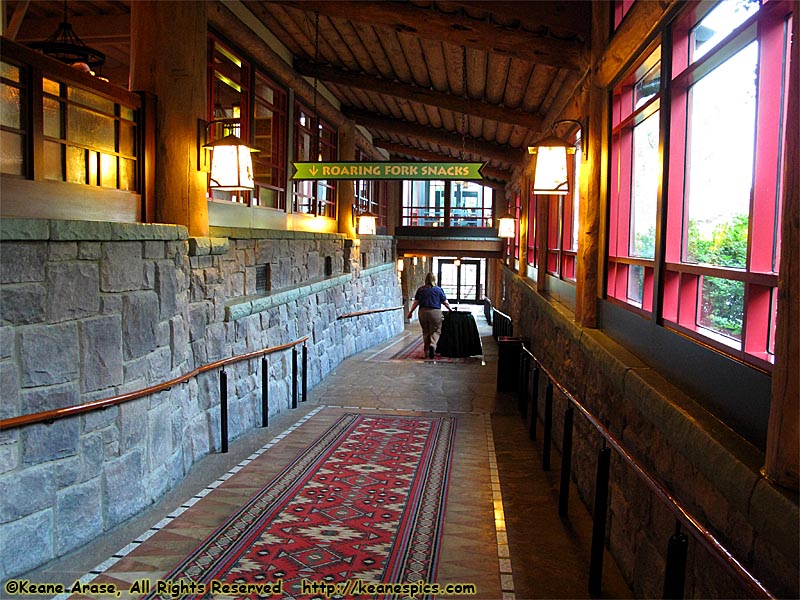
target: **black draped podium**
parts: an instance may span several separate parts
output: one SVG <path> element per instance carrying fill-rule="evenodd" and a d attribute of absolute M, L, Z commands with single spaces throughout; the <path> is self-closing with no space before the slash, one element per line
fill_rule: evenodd
<path fill-rule="evenodd" d="M 476 322 L 471 313 L 454 311 L 450 312 L 444 311 L 441 335 L 436 348 L 437 353 L 447 357 L 469 357 L 483 354 L 481 341 Z"/>

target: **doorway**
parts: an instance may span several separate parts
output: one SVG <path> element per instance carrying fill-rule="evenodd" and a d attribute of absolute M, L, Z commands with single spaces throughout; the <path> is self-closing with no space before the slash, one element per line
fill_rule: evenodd
<path fill-rule="evenodd" d="M 483 299 L 483 261 L 478 259 L 448 259 L 438 258 L 437 280 L 451 303 L 481 303 Z"/>

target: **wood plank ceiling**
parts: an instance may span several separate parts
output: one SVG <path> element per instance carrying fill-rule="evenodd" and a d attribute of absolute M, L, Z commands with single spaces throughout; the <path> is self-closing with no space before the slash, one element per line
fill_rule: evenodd
<path fill-rule="evenodd" d="M 522 160 L 526 150 L 564 110 L 587 71 L 592 2 L 581 1 L 523 1 L 338 1 L 242 0 L 246 8 L 294 55 L 296 71 L 326 86 L 341 103 L 344 114 L 371 132 L 376 146 L 386 149 L 394 159 L 487 161 L 485 176 L 504 184 Z M 129 63 L 130 33 L 119 32 L 122 17 L 130 13 L 130 1 L 74 1 L 68 3 L 68 17 L 78 35 L 88 44 L 105 52 L 110 60 L 103 74 L 124 73 Z M 63 17 L 64 2 L 45 0 L 26 2 L 7 0 L 8 22 L 27 4 L 18 40 L 46 39 Z"/>

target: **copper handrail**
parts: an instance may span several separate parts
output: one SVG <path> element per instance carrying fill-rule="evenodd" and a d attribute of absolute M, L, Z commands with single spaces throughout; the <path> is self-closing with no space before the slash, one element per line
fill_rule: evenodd
<path fill-rule="evenodd" d="M 620 441 L 570 392 L 564 387 L 524 344 L 521 348 L 538 366 L 553 385 L 578 409 L 605 440 L 663 502 L 681 523 L 696 532 L 695 539 L 703 546 L 733 575 L 741 581 L 753 595 L 760 598 L 775 599 L 776 597 L 737 560 L 696 517 L 695 517 L 623 447 Z"/>
<path fill-rule="evenodd" d="M 141 397 L 168 389 L 175 385 L 184 383 L 202 373 L 233 363 L 254 358 L 281 351 L 305 343 L 310 337 L 305 336 L 300 339 L 277 346 L 230 357 L 201 366 L 181 376 L 162 383 L 135 391 L 103 399 L 88 402 L 81 404 L 0 420 L 0 430 L 14 428 L 39 423 L 51 423 L 56 420 L 124 403 Z"/>
<path fill-rule="evenodd" d="M 404 309 L 404 306 L 398 306 L 394 307 L 377 309 L 373 309 L 364 311 L 349 313 L 344 314 L 337 317 L 337 320 L 376 313 L 396 310 L 400 310 Z"/>

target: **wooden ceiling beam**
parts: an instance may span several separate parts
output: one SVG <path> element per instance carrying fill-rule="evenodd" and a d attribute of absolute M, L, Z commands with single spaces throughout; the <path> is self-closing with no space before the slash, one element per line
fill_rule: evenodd
<path fill-rule="evenodd" d="M 665 18 L 683 5 L 679 0 L 663 0 L 659 2 L 634 2 L 617 30 L 614 34 L 602 56 L 598 60 L 594 68 L 595 74 L 593 84 L 599 87 L 608 87 L 621 74 L 633 57 L 637 56 L 644 40 L 650 39 L 650 35 L 663 22 Z"/>
<path fill-rule="evenodd" d="M 403 155 L 410 157 L 433 162 L 449 161 L 453 160 L 451 156 L 441 154 L 422 149 L 388 141 L 378 139 L 373 142 L 376 147 L 384 149 L 395 155 Z M 487 165 L 480 170 L 484 175 L 490 178 L 502 181 L 509 181 L 511 178 L 511 172 L 507 170 L 495 168 Z"/>
<path fill-rule="evenodd" d="M 591 3 L 584 0 L 580 0 L 576 2 L 566 2 L 562 0 L 539 0 L 524 2 L 516 0 L 494 0 L 490 2 L 483 0 L 449 0 L 448 4 L 486 11 L 508 19 L 514 19 L 522 21 L 527 25 L 535 24 L 539 26 L 575 33 L 587 39 L 591 31 Z"/>
<path fill-rule="evenodd" d="M 465 141 L 459 134 L 384 116 L 362 111 L 344 109 L 347 117 L 368 128 L 422 140 L 457 149 L 466 146 L 471 154 L 486 158 L 514 164 L 518 164 L 523 156 L 521 150 L 480 141 L 467 137 Z"/>
<path fill-rule="evenodd" d="M 111 15 L 69 16 L 68 20 L 74 31 L 80 39 L 90 45 L 99 41 L 105 41 L 126 40 L 130 38 L 130 14 L 125 14 Z M 24 20 L 17 36 L 17 41 L 26 42 L 44 40 L 54 33 L 63 19 L 59 18 L 47 19 L 33 19 L 29 18 Z"/>
<path fill-rule="evenodd" d="M 456 14 L 444 14 L 428 9 L 419 8 L 407 2 L 375 2 L 345 1 L 329 2 L 318 0 L 273 0 L 278 4 L 309 13 L 318 13 L 326 17 L 370 24 L 378 28 L 388 28 L 397 33 L 404 33 L 424 38 L 502 55 L 532 63 L 579 71 L 583 71 L 588 63 L 586 51 L 580 42 L 536 35 L 523 29 L 512 30 L 487 22 Z"/>
<path fill-rule="evenodd" d="M 310 61 L 299 60 L 294 63 L 295 69 L 303 75 L 339 85 L 371 91 L 469 115 L 540 131 L 543 121 L 541 117 L 530 113 L 436 91 L 385 79 L 333 67 L 316 64 Z"/>

